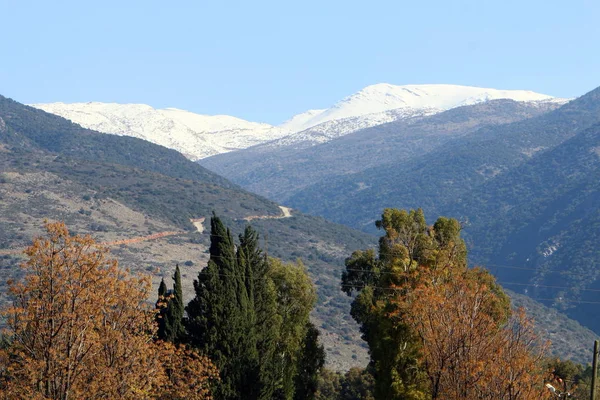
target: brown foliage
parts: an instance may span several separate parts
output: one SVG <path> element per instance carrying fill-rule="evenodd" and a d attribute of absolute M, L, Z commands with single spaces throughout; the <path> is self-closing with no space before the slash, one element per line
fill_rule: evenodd
<path fill-rule="evenodd" d="M 543 387 L 544 371 L 540 368 L 543 348 L 532 330 L 532 326 L 522 310 L 508 320 L 499 310 L 498 304 L 503 302 L 489 285 L 490 280 L 479 270 L 456 269 L 452 271 L 443 271 L 420 268 L 412 279 L 415 285 L 394 300 L 398 307 L 397 316 L 401 315 L 404 322 L 408 324 L 421 345 L 421 363 L 430 383 L 430 391 L 433 399 L 479 399 L 536 400 L 549 398 L 549 393 Z"/>
<path fill-rule="evenodd" d="M 218 371 L 208 358 L 200 354 L 196 350 L 187 349 L 181 346 L 176 346 L 168 342 L 160 342 L 161 350 L 161 358 L 166 376 L 166 379 L 161 389 L 160 399 L 171 400 L 183 399 L 188 400 L 196 400 L 211 399 L 210 383 L 218 378 Z"/>
<path fill-rule="evenodd" d="M 33 244 L 25 251 L 29 259 L 22 266 L 26 274 L 23 282 L 10 282 L 10 293 L 15 299 L 12 307 L 4 310 L 11 344 L 1 359 L 2 385 L 2 399 L 98 399 L 102 398 L 133 399 L 180 398 L 209 399 L 208 383 L 217 376 L 214 366 L 205 358 L 154 340 L 156 329 L 154 320 L 155 312 L 146 300 L 151 286 L 150 278 L 134 276 L 127 271 L 119 269 L 116 260 L 107 259 L 107 250 L 96 246 L 90 237 L 71 236 L 63 223 L 47 223 L 47 237 L 35 239 Z M 191 393 L 188 382 L 196 383 L 197 393 Z M 180 368 L 182 362 L 189 362 L 193 370 Z"/>

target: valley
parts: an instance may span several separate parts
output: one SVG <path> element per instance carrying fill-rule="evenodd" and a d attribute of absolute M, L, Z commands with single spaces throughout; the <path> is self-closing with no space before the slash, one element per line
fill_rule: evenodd
<path fill-rule="evenodd" d="M 515 99 L 488 100 L 494 96 L 468 98 L 446 95 L 445 102 L 406 105 L 406 98 L 370 107 L 356 106 L 365 101 L 365 93 L 381 90 L 381 85 L 340 102 L 329 111 L 314 111 L 293 118 L 285 127 L 287 134 L 262 135 L 263 130 L 233 121 L 251 137 L 214 123 L 242 141 L 199 162 L 252 191 L 284 203 L 286 207 L 245 191 L 174 152 L 128 136 L 137 136 L 159 143 L 156 138 L 137 134 L 142 131 L 174 137 L 143 124 L 156 122 L 163 127 L 174 126 L 165 119 L 186 116 L 188 133 L 192 122 L 209 121 L 171 109 L 157 114 L 147 107 L 92 104 L 70 105 L 36 105 L 124 137 L 98 134 L 6 99 L 3 103 L 4 138 L 6 182 L 16 182 L 14 172 L 32 174 L 42 171 L 53 175 L 44 181 L 82 187 L 71 191 L 90 191 L 85 200 L 80 200 L 66 213 L 58 208 L 46 209 L 45 213 L 64 219 L 78 232 L 89 232 L 112 249 L 114 255 L 129 265 L 146 265 L 145 270 L 153 273 L 155 285 L 176 262 L 183 266 L 185 296 L 190 296 L 192 279 L 207 262 L 206 220 L 214 210 L 239 233 L 249 221 L 261 233 L 270 255 L 290 260 L 302 257 L 318 287 L 319 302 L 312 319 L 321 327 L 330 365 L 340 369 L 364 364 L 367 356 L 354 323 L 348 314 L 350 300 L 338 290 L 342 262 L 353 250 L 375 246 L 373 222 L 384 207 L 423 207 L 432 216 L 450 210 L 448 215 L 462 217 L 448 201 L 512 169 L 491 161 L 493 156 L 517 165 L 527 158 L 507 154 L 524 154 L 530 158 L 594 122 L 593 100 L 585 113 L 576 106 L 562 106 L 566 101 L 523 92 L 508 93 Z M 123 221 L 115 221 L 112 228 L 105 224 L 100 201 L 114 203 L 145 216 L 123 226 Z M 473 245 L 474 216 L 465 229 L 474 262 L 486 262 L 484 245 Z M 555 339 L 564 346 L 566 338 L 575 335 L 594 336 L 584 328 L 573 324 L 571 330 L 563 331 Z M 554 138 L 535 136 L 535 124 L 556 124 Z M 5 253 L 37 230 L 27 230 L 4 243 Z M 300 213 L 299 209 L 369 232 L 365 234 Z M 447 186 L 448 179 L 464 174 L 474 168 L 473 177 L 460 180 L 462 187 Z M 503 146 L 512 147 L 518 140 L 537 151 L 528 153 L 521 148 L 498 151 Z M 208 148 L 195 133 L 195 145 L 185 144 L 185 148 Z M 566 115 L 583 121 L 566 130 Z M 544 315 L 544 306 L 527 303 L 537 316 Z M 483 165 L 480 160 L 456 165 L 454 160 L 468 160 L 474 156 L 486 158 Z M 570 349 L 571 356 L 583 361 L 586 351 Z M 39 225 L 41 220 L 28 216 L 30 226 Z M 12 189 L 5 192 L 26 193 L 30 188 Z M 430 187 L 424 185 L 423 176 L 431 176 Z M 565 350 L 555 346 L 552 352 L 563 355 Z M 214 131 L 214 137 L 228 137 L 224 132 Z M 177 151 L 176 142 L 163 142 Z M 353 106 L 358 116 L 347 116 Z M 201 154 L 184 153 L 193 160 Z M 397 106 L 401 100 L 405 108 L 385 109 Z M 399 187 L 398 174 L 406 176 Z M 514 277 L 517 282 L 528 282 L 520 276 Z M 53 192 L 54 183 L 43 185 Z M 394 193 L 404 193 L 409 202 Z M 511 288 L 521 292 L 527 286 Z"/>

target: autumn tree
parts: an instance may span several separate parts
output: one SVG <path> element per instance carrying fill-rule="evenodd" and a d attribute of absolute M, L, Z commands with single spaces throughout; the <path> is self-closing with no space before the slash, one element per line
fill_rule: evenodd
<path fill-rule="evenodd" d="M 1 394 L 3 398 L 52 399 L 86 398 L 151 399 L 163 398 L 169 386 L 179 388 L 180 383 L 171 379 L 169 375 L 172 368 L 164 362 L 165 354 L 172 352 L 162 342 L 155 342 L 156 325 L 154 308 L 147 303 L 150 286 L 150 278 L 131 275 L 128 271 L 119 269 L 116 261 L 107 258 L 107 250 L 97 246 L 90 237 L 71 236 L 63 223 L 47 223 L 47 237 L 36 238 L 26 252 L 28 259 L 22 266 L 25 275 L 22 281 L 10 283 L 10 294 L 14 299 L 13 305 L 4 311 L 10 344 L 1 358 Z M 197 390 L 188 398 L 209 399 L 209 384 L 218 376 L 208 358 L 196 357 L 195 372 L 178 372 L 197 382 Z M 191 359 L 184 349 L 179 350 L 182 359 Z"/>
<path fill-rule="evenodd" d="M 342 277 L 342 289 L 350 295 L 357 294 L 352 304 L 352 316 L 360 324 L 363 337 L 369 345 L 371 360 L 369 368 L 375 380 L 374 395 L 376 399 L 474 398 L 494 398 L 527 399 L 539 394 L 540 383 L 537 366 L 538 356 L 528 320 L 522 318 L 510 319 L 510 302 L 491 275 L 484 270 L 468 270 L 466 246 L 460 236 L 461 227 L 457 220 L 441 217 L 431 226 L 427 226 L 422 210 L 405 210 L 386 209 L 377 225 L 384 233 L 379 242 L 379 253 L 372 250 L 354 252 L 346 261 L 346 270 Z M 500 357 L 499 365 L 511 374 L 517 371 L 523 372 L 523 380 L 494 375 L 499 369 L 482 367 L 493 361 L 492 355 Z M 475 397 L 465 395 L 465 389 L 479 391 Z M 450 387 L 456 388 L 457 398 L 445 390 Z M 512 394 L 504 398 L 506 389 Z M 455 380 L 450 384 L 444 380 Z"/>
<path fill-rule="evenodd" d="M 212 364 L 208 358 L 197 351 L 180 345 L 174 345 L 168 342 L 166 343 L 158 343 L 160 359 L 164 369 L 166 378 L 161 387 L 160 394 L 157 398 L 163 400 L 199 400 L 212 399 L 212 390 L 214 383 L 218 382 L 219 373 L 216 367 Z"/>
<path fill-rule="evenodd" d="M 544 347 L 533 332 L 531 323 L 521 310 L 509 318 L 508 311 L 497 306 L 503 302 L 489 285 L 493 280 L 486 271 L 479 269 L 432 270 L 421 267 L 413 273 L 415 285 L 408 290 L 399 289 L 400 294 L 393 301 L 399 309 L 393 316 L 400 316 L 417 338 L 421 351 L 421 367 L 429 382 L 429 392 L 432 399 L 461 399 L 472 398 L 485 399 L 530 400 L 547 398 L 549 394 L 541 384 L 545 376 L 542 360 Z"/>

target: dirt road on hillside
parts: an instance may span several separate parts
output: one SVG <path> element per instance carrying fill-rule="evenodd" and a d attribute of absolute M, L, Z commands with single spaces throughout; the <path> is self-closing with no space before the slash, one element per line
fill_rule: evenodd
<path fill-rule="evenodd" d="M 283 206 L 279 206 L 282 212 L 282 215 L 276 216 L 251 216 L 243 218 L 243 220 L 249 221 L 253 220 L 262 219 L 277 219 L 288 218 L 292 216 L 292 212 L 291 214 L 292 209 L 288 207 Z"/>

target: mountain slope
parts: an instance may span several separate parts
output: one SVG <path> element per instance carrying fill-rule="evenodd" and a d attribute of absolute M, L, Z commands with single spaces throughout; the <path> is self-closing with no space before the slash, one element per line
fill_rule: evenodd
<path fill-rule="evenodd" d="M 290 205 L 352 226 L 368 228 L 377 215 L 373 210 L 389 207 L 410 208 L 423 207 L 428 215 L 447 215 L 466 221 L 465 233 L 470 243 L 472 261 L 488 266 L 499 278 L 501 283 L 512 289 L 557 306 L 585 325 L 600 332 L 600 325 L 596 308 L 600 286 L 599 276 L 600 256 L 597 245 L 600 241 L 600 102 L 600 87 L 558 109 L 538 117 L 506 125 L 486 127 L 411 161 L 378 167 L 310 187 L 286 202 Z"/>
<path fill-rule="evenodd" d="M 155 109 L 147 105 L 135 104 L 78 103 L 72 104 L 59 103 L 37 104 L 32 106 L 68 119 L 85 127 L 106 133 L 136 137 L 177 150 L 190 159 L 195 160 L 283 138 L 282 145 L 299 142 L 308 143 L 319 143 L 368 127 L 417 115 L 428 115 L 461 105 L 472 104 L 503 98 L 529 102 L 545 102 L 564 101 L 549 96 L 526 91 L 508 91 L 452 85 L 418 85 L 400 86 L 380 84 L 370 86 L 338 102 L 328 109 L 312 110 L 296 115 L 280 126 L 245 121 L 238 118 L 221 115 L 213 116 L 201 115 L 177 109 Z M 307 128 L 314 128 L 308 133 Z"/>
<path fill-rule="evenodd" d="M 445 206 L 469 219 L 468 233 L 477 250 L 473 255 L 476 259 L 491 265 L 498 265 L 496 275 L 503 281 L 516 283 L 512 289 L 527 293 L 535 298 L 547 299 L 548 304 L 554 304 L 595 330 L 600 331 L 595 305 L 587 302 L 598 302 L 600 257 L 596 244 L 600 242 L 600 124 L 596 124 L 551 150 L 542 154 L 475 190 L 455 203 Z M 517 266 L 520 268 L 508 268 L 503 266 Z"/>
<path fill-rule="evenodd" d="M 323 216 L 337 222 L 364 229 L 370 227 L 377 216 L 377 211 L 385 207 L 423 207 L 429 215 L 438 215 L 444 202 L 455 199 L 486 182 L 525 162 L 535 155 L 551 149 L 583 130 L 600 121 L 600 88 L 589 93 L 551 112 L 532 118 L 508 124 L 484 127 L 466 136 L 459 138 L 416 159 L 380 166 L 310 186 L 288 199 L 286 203 L 307 212 Z"/>
<path fill-rule="evenodd" d="M 26 246 L 32 232 L 38 233 L 44 218 L 65 220 L 80 233 L 89 233 L 104 241 L 118 237 L 126 241 L 136 237 L 164 232 L 177 232 L 176 236 L 167 236 L 141 255 L 135 246 L 129 252 L 125 243 L 118 246 L 117 251 L 129 267 L 153 271 L 157 268 L 168 271 L 174 264 L 190 261 L 192 266 L 184 284 L 190 287 L 196 270 L 205 263 L 208 235 L 197 230 L 216 211 L 237 236 L 251 220 L 264 239 L 268 235 L 268 254 L 288 260 L 303 258 L 316 283 L 320 300 L 313 319 L 320 326 L 327 323 L 326 341 L 330 350 L 330 362 L 337 368 L 347 368 L 366 359 L 366 353 L 360 344 L 358 331 L 349 314 L 349 299 L 339 290 L 339 279 L 344 258 L 355 249 L 373 246 L 376 238 L 318 218 L 304 215 L 294 210 L 286 218 L 277 204 L 243 190 L 173 151 L 138 139 L 104 134 L 84 129 L 54 115 L 0 97 L 0 209 L 4 218 L 0 218 L 0 250 L 9 251 L 0 257 L 10 257 L 10 250 Z M 121 210 L 110 218 L 103 209 L 108 206 Z M 12 259 L 4 262 L 14 265 L 16 261 Z M 200 255 L 201 259 L 187 258 Z M 187 245 L 193 250 L 182 249 Z M 356 354 L 356 362 L 350 355 Z"/>
<path fill-rule="evenodd" d="M 246 149 L 201 159 L 200 164 L 254 192 L 278 201 L 284 202 L 305 187 L 320 182 L 325 184 L 335 177 L 355 173 L 386 164 L 404 162 L 421 156 L 444 144 L 473 132 L 484 126 L 513 122 L 539 115 L 559 107 L 553 103 L 528 103 L 509 100 L 496 100 L 469 106 L 463 106 L 429 116 L 405 118 L 358 131 L 318 145 L 300 146 L 296 143 L 273 146 L 271 142 Z M 331 136 L 330 131 L 322 134 Z M 315 132 L 316 127 L 308 130 Z M 334 122 L 319 125 L 330 125 Z M 283 141 L 286 137 L 275 142 Z"/>
<path fill-rule="evenodd" d="M 28 243 L 32 235 L 40 233 L 44 218 L 64 220 L 77 233 L 88 233 L 109 246 L 122 265 L 155 274 L 155 283 L 163 276 L 169 277 L 176 262 L 181 265 L 186 296 L 190 296 L 191 282 L 207 261 L 208 235 L 197 230 L 214 209 L 236 233 L 241 232 L 249 219 L 258 215 L 272 217 L 252 220 L 253 224 L 264 237 L 268 235 L 268 254 L 290 260 L 300 256 L 304 259 L 318 288 L 319 302 L 313 320 L 324 329 L 322 337 L 332 368 L 343 369 L 366 361 L 366 350 L 359 345 L 357 328 L 349 316 L 348 299 L 338 288 L 344 258 L 355 249 L 374 246 L 375 238 L 323 220 L 292 211 L 291 216 L 284 218 L 276 204 L 241 190 L 233 184 L 219 185 L 220 178 L 170 151 L 137 139 L 116 137 L 85 130 L 59 118 L 0 97 L 0 278 L 0 285 L 19 271 L 14 266 L 19 262 L 12 253 Z M 587 361 L 584 350 L 589 332 L 558 316 L 552 322 L 560 321 L 560 331 L 545 323 L 542 328 L 572 345 L 569 352 L 557 347 L 558 354 L 572 357 L 579 361 Z M 143 157 L 162 159 L 162 163 L 146 162 Z M 541 307 L 540 315 L 549 314 Z M 188 218 L 197 218 L 193 225 Z"/>
<path fill-rule="evenodd" d="M 470 105 L 497 99 L 511 99 L 517 101 L 549 101 L 554 99 L 550 96 L 522 90 L 503 90 L 455 85 L 440 84 L 418 85 L 408 85 L 400 86 L 383 83 L 369 86 L 341 100 L 327 110 L 312 111 L 310 118 L 298 118 L 282 125 L 283 128 L 291 128 L 295 131 L 300 131 L 329 121 L 377 113 L 395 109 L 434 110 L 441 111 L 465 105 Z"/>

